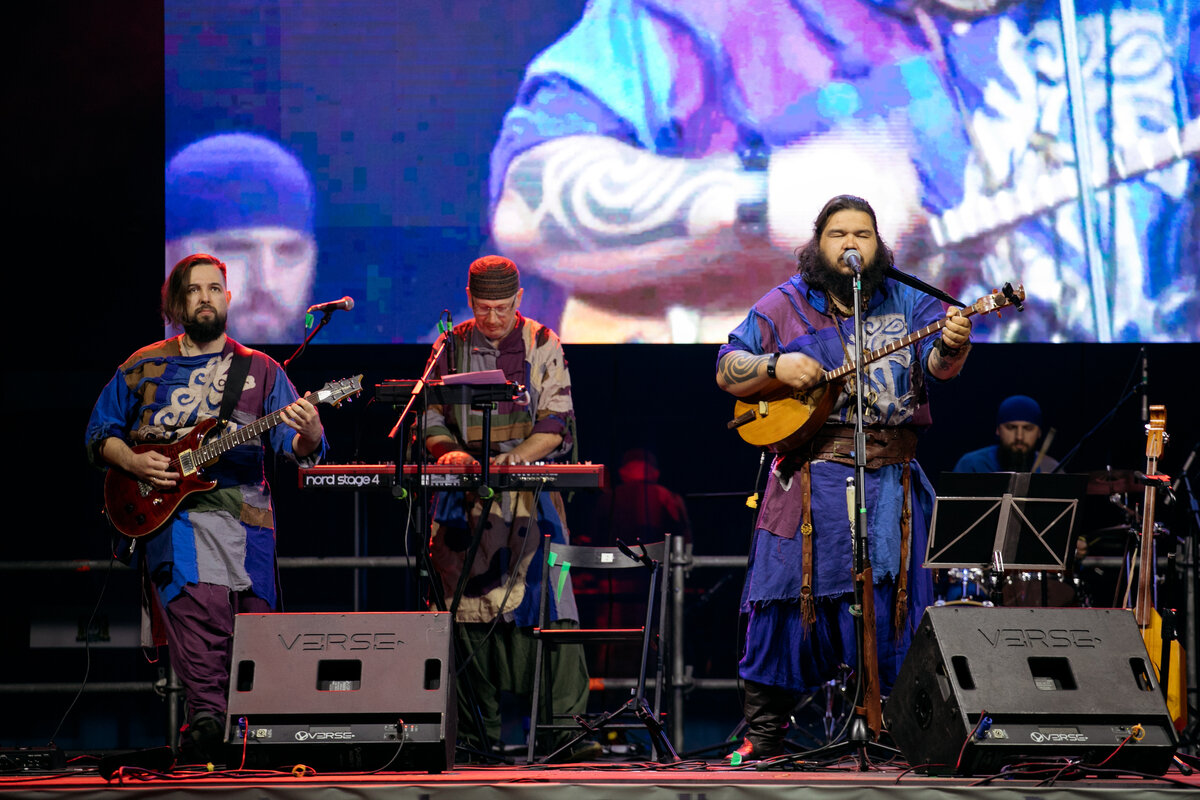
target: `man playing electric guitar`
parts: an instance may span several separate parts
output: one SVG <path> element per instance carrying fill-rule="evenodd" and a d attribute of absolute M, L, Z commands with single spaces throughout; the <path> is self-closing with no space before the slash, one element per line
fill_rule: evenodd
<path fill-rule="evenodd" d="M 326 448 L 320 416 L 312 403 L 300 398 L 280 366 L 272 358 L 234 342 L 225 332 L 229 300 L 225 265 L 210 255 L 194 254 L 176 264 L 162 287 L 163 318 L 183 328 L 184 334 L 144 347 L 126 360 L 100 394 L 87 427 L 87 449 L 92 462 L 131 473 L 148 497 L 172 489 L 184 477 L 163 453 L 137 446 L 175 441 L 202 421 L 219 417 L 229 421 L 222 433 L 278 411 L 282 424 L 231 449 L 203 472 L 206 479 L 217 482 L 214 490 L 188 495 L 164 525 L 137 541 L 143 573 L 156 591 L 142 593 L 153 621 L 154 644 L 168 643 L 171 664 L 184 684 L 189 723 L 181 744 L 182 755 L 203 763 L 216 755 L 223 736 L 234 613 L 271 611 L 276 605 L 274 516 L 263 467 L 266 449 L 308 466 L 318 463 Z"/>
<path fill-rule="evenodd" d="M 931 423 L 924 382 L 951 378 L 961 370 L 969 349 L 970 321 L 955 308 L 945 315 L 938 301 L 884 277 L 893 255 L 878 235 L 874 209 L 862 198 L 843 195 L 829 200 L 815 220 L 813 238 L 800 250 L 798 273 L 759 300 L 719 352 L 717 383 L 736 397 L 751 399 L 788 387 L 803 391 L 819 389 L 827 372 L 852 361 L 853 347 L 874 351 L 928 326 L 942 324 L 941 336 L 921 339 L 867 365 L 863 401 L 867 451 L 866 496 L 869 551 L 873 569 L 879 683 L 885 695 L 894 681 L 925 606 L 932 601 L 932 580 L 920 564 L 935 493 L 914 459 L 918 429 Z M 788 717 L 800 693 L 814 690 L 835 677 L 840 665 L 856 665 L 857 647 L 852 611 L 854 580 L 846 479 L 854 475 L 852 381 L 826 387 L 838 393 L 828 417 L 811 438 L 775 457 L 751 550 L 742 610 L 749 614 L 744 655 L 738 668 L 745 685 L 746 740 L 738 751 L 743 758 L 767 758 L 781 753 Z M 854 342 L 853 272 L 845 257 L 853 249 L 862 261 L 865 343 Z"/>

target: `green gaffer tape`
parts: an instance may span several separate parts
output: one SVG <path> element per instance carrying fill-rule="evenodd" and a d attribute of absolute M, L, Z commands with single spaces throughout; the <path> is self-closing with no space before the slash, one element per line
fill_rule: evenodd
<path fill-rule="evenodd" d="M 565 561 L 562 564 L 556 589 L 556 602 L 560 601 L 562 593 L 568 577 L 571 562 Z"/>

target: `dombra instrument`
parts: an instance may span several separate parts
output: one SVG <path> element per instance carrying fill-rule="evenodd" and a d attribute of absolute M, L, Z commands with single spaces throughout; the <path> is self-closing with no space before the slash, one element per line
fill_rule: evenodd
<path fill-rule="evenodd" d="M 1164 649 L 1163 622 L 1161 616 L 1154 606 L 1154 590 L 1156 572 L 1154 539 L 1156 487 L 1153 481 L 1147 479 L 1144 494 L 1140 551 L 1138 589 L 1135 608 L 1135 617 L 1142 634 L 1149 658 L 1160 680 L 1160 685 L 1166 686 L 1166 700 L 1168 711 L 1177 730 L 1182 732 L 1187 724 L 1187 683 L 1185 654 L 1177 639 L 1172 638 Z M 1147 427 L 1146 466 L 1146 478 L 1156 477 L 1158 460 L 1166 439 L 1165 427 L 1166 413 L 1165 406 L 1153 405 L 1149 407 L 1150 421 Z"/>
<path fill-rule="evenodd" d="M 758 397 L 740 399 L 735 402 L 734 417 L 726 426 L 737 431 L 747 443 L 778 453 L 796 448 L 814 436 L 827 419 L 840 392 L 846 376 L 854 372 L 854 364 L 846 364 L 833 370 L 826 371 L 814 387 L 802 392 L 791 387 L 784 386 Z M 1019 310 L 1026 296 L 1022 285 L 1015 289 L 1008 283 L 1002 289 L 981 298 L 961 312 L 964 317 L 995 312 L 1011 305 Z M 936 333 L 945 327 L 948 319 L 944 319 L 863 355 L 863 364 L 875 361 Z"/>

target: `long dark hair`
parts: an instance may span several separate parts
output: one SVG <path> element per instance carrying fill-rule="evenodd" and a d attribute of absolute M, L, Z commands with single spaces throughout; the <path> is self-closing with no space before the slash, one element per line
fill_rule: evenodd
<path fill-rule="evenodd" d="M 177 327 L 183 327 L 186 310 L 186 287 L 190 278 L 190 269 L 199 264 L 211 264 L 217 267 L 221 273 L 223 282 L 227 283 L 227 269 L 225 264 L 215 257 L 204 253 L 197 253 L 182 258 L 172 269 L 161 288 L 161 312 L 165 323 Z"/>
<path fill-rule="evenodd" d="M 875 258 L 868 267 L 882 272 L 883 268 L 894 265 L 894 254 L 884 241 L 879 233 L 876 215 L 870 203 L 861 197 L 850 195 L 839 195 L 829 200 L 821 210 L 814 221 L 812 238 L 797 251 L 797 270 L 808 280 L 820 276 L 820 239 L 830 218 L 839 211 L 854 210 L 866 213 L 871 219 L 878 245 Z"/>

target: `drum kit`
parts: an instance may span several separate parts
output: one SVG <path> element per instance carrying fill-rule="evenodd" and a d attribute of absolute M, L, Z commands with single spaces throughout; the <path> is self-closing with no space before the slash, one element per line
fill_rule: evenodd
<path fill-rule="evenodd" d="M 1005 568 L 995 563 L 985 566 L 957 566 L 934 569 L 936 605 L 964 605 L 988 607 L 1117 607 L 1123 605 L 1118 587 L 1121 578 L 1112 576 L 1112 567 L 1123 568 L 1127 543 L 1135 540 L 1139 531 L 1139 513 L 1125 505 L 1125 496 L 1142 491 L 1144 483 L 1140 474 L 1133 470 L 1109 470 L 1087 472 L 1086 495 L 1105 496 L 1127 517 L 1124 523 L 1097 529 L 1076 539 L 1069 569 L 1027 569 Z M 1161 524 L 1155 524 L 1156 536 L 1167 533 Z"/>

